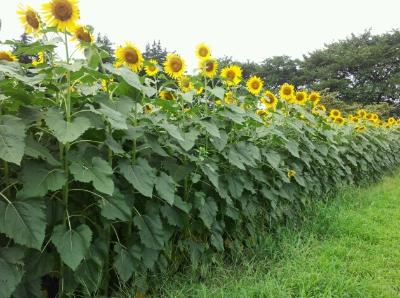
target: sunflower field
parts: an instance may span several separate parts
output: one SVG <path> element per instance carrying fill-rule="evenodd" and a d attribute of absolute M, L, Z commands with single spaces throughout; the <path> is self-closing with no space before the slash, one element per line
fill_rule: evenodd
<path fill-rule="evenodd" d="M 29 6 L 20 8 L 18 13 L 27 33 L 36 39 L 29 45 L 7 40 L 1 44 L 16 47 L 14 52 L 0 50 L 0 297 L 113 296 L 122 289 L 129 289 L 130 296 L 142 295 L 156 285 L 158 278 L 167 272 L 176 272 L 189 265 L 195 268 L 204 263 L 211 263 L 217 254 L 241 251 L 256 241 L 261 226 L 271 229 L 288 219 L 299 215 L 312 200 L 317 200 L 341 186 L 379 177 L 400 163 L 400 119 L 382 119 L 377 115 L 361 109 L 355 115 L 345 115 L 339 110 L 326 111 L 317 92 L 296 88 L 288 83 L 281 86 L 280 90 L 265 90 L 261 79 L 254 75 L 244 83 L 240 67 L 233 65 L 220 69 L 208 46 L 200 43 L 195 52 L 199 60 L 198 73 L 187 74 L 185 60 L 176 53 L 169 54 L 164 64 L 145 60 L 137 47 L 129 42 L 116 48 L 116 64 L 102 63 L 109 56 L 96 44 L 89 28 L 78 24 L 79 10 L 77 0 L 50 0 L 38 12 Z M 22 63 L 19 59 L 24 55 L 34 56 L 32 63 Z M 83 58 L 74 58 L 77 52 Z"/>

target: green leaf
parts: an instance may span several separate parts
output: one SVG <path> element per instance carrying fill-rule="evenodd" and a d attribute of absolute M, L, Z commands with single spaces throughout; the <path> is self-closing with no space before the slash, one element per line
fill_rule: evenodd
<path fill-rule="evenodd" d="M 176 183 L 175 182 L 170 176 L 163 172 L 159 173 L 161 174 L 157 178 L 155 183 L 155 187 L 158 193 L 162 199 L 163 199 L 171 205 L 173 205 L 175 196 Z"/>
<path fill-rule="evenodd" d="M 141 158 L 137 158 L 137 164 L 132 166 L 126 161 L 120 162 L 119 166 L 120 172 L 130 184 L 142 194 L 148 197 L 152 197 L 153 189 L 156 179 L 155 169 L 151 168 L 146 159 Z"/>
<path fill-rule="evenodd" d="M 20 283 L 24 274 L 23 263 L 24 254 L 24 250 L 18 247 L 4 247 L 0 249 L 0 297 L 10 297 Z"/>
<path fill-rule="evenodd" d="M 202 120 L 198 122 L 210 135 L 216 138 L 220 138 L 221 136 L 218 128 L 216 125 L 216 124 L 209 120 Z"/>
<path fill-rule="evenodd" d="M 166 206 L 161 207 L 161 212 L 164 217 L 165 218 L 166 218 L 169 224 L 173 226 L 181 227 L 181 228 L 185 226 L 184 214 L 181 212 L 177 210 L 172 207 L 166 205 Z"/>
<path fill-rule="evenodd" d="M 137 265 L 133 256 L 130 252 L 130 251 L 123 247 L 121 244 L 117 243 L 114 248 L 116 255 L 114 258 L 114 262 L 113 266 L 116 271 L 123 282 L 127 282 L 131 277 L 137 266 Z"/>
<path fill-rule="evenodd" d="M 11 162 L 20 165 L 24 153 L 25 143 L 25 125 L 22 120 L 16 117 L 9 115 L 0 115 L 0 158 L 8 162 Z"/>
<path fill-rule="evenodd" d="M 200 218 L 203 222 L 206 227 L 210 229 L 216 218 L 217 213 L 218 209 L 217 205 L 213 199 L 209 198 L 205 199 L 205 195 L 204 193 L 196 192 L 195 195 L 195 205 L 196 207 L 199 211 L 199 216 Z"/>
<path fill-rule="evenodd" d="M 43 200 L 39 199 L 19 199 L 8 202 L 0 201 L 0 232 L 5 234 L 16 243 L 40 250 L 45 237 L 46 221 L 44 210 L 45 208 Z"/>
<path fill-rule="evenodd" d="M 63 119 L 63 114 L 54 109 L 49 109 L 46 114 L 45 119 L 48 126 L 53 132 L 55 136 L 61 143 L 65 144 L 73 141 L 80 137 L 85 131 L 91 127 L 90 121 L 86 118 L 81 117 L 77 117 L 70 122 L 68 122 Z"/>
<path fill-rule="evenodd" d="M 207 88 L 207 90 L 208 90 L 215 96 L 221 100 L 225 99 L 224 98 L 225 93 L 225 89 L 221 87 L 216 87 L 214 88 Z"/>
<path fill-rule="evenodd" d="M 274 169 L 279 169 L 279 165 L 281 161 L 281 156 L 277 153 L 273 151 L 268 151 L 270 152 L 266 152 L 264 155 L 266 158 L 268 162 L 272 167 Z"/>
<path fill-rule="evenodd" d="M 195 129 L 191 129 L 189 132 L 185 133 L 184 134 L 184 139 L 183 141 L 179 140 L 178 141 L 182 148 L 188 151 L 193 148 L 194 144 L 195 146 L 195 141 L 197 140 L 199 133 L 200 132 Z"/>
<path fill-rule="evenodd" d="M 178 128 L 178 127 L 172 124 L 166 123 L 162 124 L 161 123 L 160 127 L 164 128 L 171 136 L 180 141 L 184 141 L 184 138 L 183 138 L 181 133 Z"/>
<path fill-rule="evenodd" d="M 75 271 L 88 252 L 92 238 L 92 231 L 87 225 L 83 224 L 74 229 L 70 230 L 66 230 L 64 225 L 59 225 L 54 228 L 51 240 L 55 246 L 63 262 L 74 271 Z"/>
<path fill-rule="evenodd" d="M 91 161 L 89 161 L 84 159 L 73 161 L 69 167 L 71 172 L 76 180 L 82 182 L 87 183 L 92 182 L 95 189 L 105 194 L 112 195 L 114 191 L 114 183 L 112 177 L 113 171 L 110 165 L 104 160 L 99 157 L 94 156 Z"/>
<path fill-rule="evenodd" d="M 295 157 L 300 158 L 299 151 L 299 145 L 296 141 L 290 140 L 289 139 L 286 143 L 286 147 L 291 154 Z"/>
<path fill-rule="evenodd" d="M 147 248 L 158 250 L 162 250 L 164 247 L 164 231 L 162 225 L 161 219 L 157 214 L 156 216 L 152 215 L 151 217 L 146 215 L 140 216 L 142 215 L 136 215 L 134 218 L 134 224 L 138 227 L 139 231 L 139 235 L 142 242 Z"/>
<path fill-rule="evenodd" d="M 110 220 L 114 220 L 129 221 L 131 218 L 131 209 L 125 200 L 124 196 L 119 193 L 114 193 L 114 195 L 110 197 L 107 196 L 103 199 L 99 201 L 99 203 L 101 210 L 101 215 L 106 218 Z"/>
<path fill-rule="evenodd" d="M 212 143 L 217 150 L 221 152 L 225 147 L 226 146 L 228 141 L 228 137 L 227 133 L 223 130 L 219 130 L 220 137 L 214 137 L 210 138 L 211 143 Z"/>
<path fill-rule="evenodd" d="M 211 163 L 205 163 L 200 165 L 200 167 L 203 172 L 208 178 L 214 186 L 215 187 L 218 189 L 219 187 L 219 180 L 218 167 L 215 163 Z"/>
<path fill-rule="evenodd" d="M 260 152 L 259 148 L 250 143 L 240 142 L 230 148 L 228 155 L 229 162 L 234 165 L 243 170 L 246 170 L 245 165 L 252 167 L 257 167 L 257 161 L 261 160 Z"/>
<path fill-rule="evenodd" d="M 49 191 L 54 191 L 58 190 L 62 188 L 66 182 L 66 176 L 63 170 L 56 168 L 52 168 L 42 162 L 30 160 L 23 164 L 22 173 L 23 188 L 22 192 L 24 197 L 40 197 L 45 195 Z"/>
<path fill-rule="evenodd" d="M 62 164 L 57 160 L 56 160 L 48 149 L 39 143 L 35 141 L 32 135 L 30 135 L 26 140 L 25 155 L 32 157 L 36 159 L 40 158 L 44 160 L 48 163 L 53 166 L 59 166 Z"/>

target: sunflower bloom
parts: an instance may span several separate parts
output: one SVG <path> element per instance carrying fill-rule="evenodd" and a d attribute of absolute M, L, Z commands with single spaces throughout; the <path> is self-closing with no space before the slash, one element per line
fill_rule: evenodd
<path fill-rule="evenodd" d="M 144 67 L 145 73 L 149 76 L 153 77 L 156 76 L 159 71 L 159 69 L 157 65 L 157 61 L 153 59 L 147 61 Z"/>
<path fill-rule="evenodd" d="M 0 61 L 6 61 L 11 62 L 19 60 L 17 58 L 17 57 L 10 52 L 8 51 L 0 51 Z"/>
<path fill-rule="evenodd" d="M 326 110 L 326 107 L 325 106 L 321 104 L 319 104 L 315 105 L 312 109 L 312 113 L 316 115 L 321 115 L 325 114 Z"/>
<path fill-rule="evenodd" d="M 77 26 L 73 29 L 72 33 L 73 35 L 71 39 L 71 40 L 80 42 L 79 47 L 83 48 L 85 44 L 90 44 L 92 43 L 94 39 L 90 32 L 86 27 L 82 26 Z"/>
<path fill-rule="evenodd" d="M 266 109 L 258 109 L 257 111 L 256 109 L 256 114 L 260 116 L 264 116 L 268 114 L 268 110 Z"/>
<path fill-rule="evenodd" d="M 247 81 L 246 86 L 249 92 L 255 95 L 258 95 L 261 91 L 263 87 L 263 83 L 262 79 L 256 76 L 253 76 Z"/>
<path fill-rule="evenodd" d="M 144 113 L 149 114 L 153 112 L 154 108 L 155 107 L 151 104 L 145 104 L 143 108 L 144 112 Z"/>
<path fill-rule="evenodd" d="M 142 55 L 139 49 L 133 44 L 129 42 L 126 42 L 124 46 L 119 46 L 115 51 L 115 55 L 117 60 L 116 62 L 116 66 L 119 67 L 123 65 L 124 65 L 129 68 L 133 71 L 135 72 L 139 72 L 142 68 L 144 60 Z"/>
<path fill-rule="evenodd" d="M 73 32 L 76 22 L 80 19 L 80 14 L 78 6 L 78 0 L 53 0 L 49 2 L 42 5 L 42 9 L 48 26 L 52 27 L 56 27 L 58 30 L 63 31 L 67 30 Z"/>
<path fill-rule="evenodd" d="M 242 75 L 242 70 L 239 66 L 235 65 L 231 65 L 231 66 L 226 67 L 221 70 L 221 77 L 226 80 L 226 83 L 230 86 L 238 85 L 240 83 Z"/>
<path fill-rule="evenodd" d="M 358 133 L 361 133 L 365 131 L 366 130 L 366 126 L 364 125 L 359 125 L 355 127 L 355 131 Z"/>
<path fill-rule="evenodd" d="M 199 61 L 199 67 L 201 71 L 201 74 L 206 77 L 211 78 L 215 77 L 218 71 L 218 62 L 216 59 L 209 57 L 207 58 L 205 58 Z"/>
<path fill-rule="evenodd" d="M 393 125 L 393 123 L 394 125 L 396 121 L 395 118 L 391 117 L 387 120 L 388 123 Z"/>
<path fill-rule="evenodd" d="M 314 91 L 310 93 L 308 97 L 308 100 L 314 104 L 315 105 L 319 103 L 321 96 L 319 92 L 316 92 Z"/>
<path fill-rule="evenodd" d="M 164 64 L 164 69 L 167 74 L 174 79 L 178 79 L 179 78 L 184 74 L 186 67 L 185 61 L 178 55 L 176 54 L 170 54 L 172 53 L 168 54 L 166 60 Z"/>
<path fill-rule="evenodd" d="M 342 125 L 344 125 L 345 121 L 346 120 L 342 117 L 340 116 L 336 117 L 333 119 L 333 122 L 341 126 Z"/>
<path fill-rule="evenodd" d="M 367 114 L 366 110 L 362 109 L 359 109 L 357 112 L 357 116 L 362 119 L 365 119 L 367 115 Z"/>
<path fill-rule="evenodd" d="M 33 60 L 32 63 L 33 66 L 37 66 L 44 63 L 45 61 L 45 53 L 43 52 L 39 52 L 38 54 L 38 58 Z"/>
<path fill-rule="evenodd" d="M 298 91 L 300 92 L 296 92 L 294 99 L 294 102 L 297 104 L 301 105 L 305 105 L 305 104 L 307 101 L 307 92 L 305 91 Z"/>
<path fill-rule="evenodd" d="M 188 92 L 194 89 L 193 83 L 190 81 L 189 77 L 185 76 L 183 76 L 179 79 L 178 83 L 180 88 L 183 92 Z"/>
<path fill-rule="evenodd" d="M 341 112 L 337 109 L 332 109 L 330 112 L 329 116 L 332 118 L 342 117 L 340 116 L 342 116 Z"/>
<path fill-rule="evenodd" d="M 294 86 L 290 84 L 286 83 L 285 83 L 280 87 L 280 91 L 279 94 L 281 99 L 287 101 L 292 101 L 295 95 Z"/>
<path fill-rule="evenodd" d="M 227 104 L 236 104 L 237 101 L 236 100 L 234 96 L 233 92 L 229 91 L 230 92 L 226 92 L 224 98 L 224 103 Z"/>
<path fill-rule="evenodd" d="M 28 5 L 24 7 L 24 6 L 20 5 L 18 10 L 17 13 L 19 16 L 21 24 L 23 25 L 27 34 L 33 33 L 37 35 L 41 28 L 40 24 L 40 20 L 37 12 L 34 10 Z"/>
<path fill-rule="evenodd" d="M 209 47 L 205 44 L 203 43 L 199 43 L 201 44 L 197 45 L 195 53 L 198 58 L 201 59 L 209 58 L 211 55 L 211 51 Z"/>
<path fill-rule="evenodd" d="M 278 103 L 278 99 L 276 97 L 271 91 L 267 90 L 268 91 L 265 91 L 263 95 L 264 95 L 260 100 L 262 104 L 264 104 L 266 108 L 270 109 L 275 110 Z"/>
<path fill-rule="evenodd" d="M 175 98 L 172 92 L 170 91 L 164 90 L 160 92 L 160 98 L 164 100 L 171 101 L 175 99 Z"/>
<path fill-rule="evenodd" d="M 296 171 L 292 170 L 288 170 L 287 175 L 289 179 L 296 176 Z"/>

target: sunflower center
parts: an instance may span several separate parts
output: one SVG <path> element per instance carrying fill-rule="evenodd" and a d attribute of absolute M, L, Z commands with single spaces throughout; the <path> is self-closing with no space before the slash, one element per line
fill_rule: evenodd
<path fill-rule="evenodd" d="M 53 11 L 53 16 L 57 19 L 61 21 L 67 21 L 72 18 L 73 12 L 73 8 L 71 4 L 66 0 L 56 0 L 53 4 L 53 8 L 52 13 Z"/>
<path fill-rule="evenodd" d="M 148 67 L 149 71 L 154 72 L 156 69 L 157 68 L 153 65 L 151 65 Z"/>
<path fill-rule="evenodd" d="M 291 95 L 292 91 L 291 92 L 291 88 L 287 88 L 289 87 L 283 89 L 283 93 L 288 96 L 289 95 Z"/>
<path fill-rule="evenodd" d="M 272 104 L 274 101 L 275 100 L 271 97 L 269 96 L 268 95 L 265 99 L 268 104 Z"/>
<path fill-rule="evenodd" d="M 138 62 L 139 58 L 137 52 L 133 49 L 129 49 L 129 48 L 125 50 L 125 52 L 124 57 L 126 62 L 130 64 L 134 64 Z"/>
<path fill-rule="evenodd" d="M 303 101 L 304 99 L 304 95 L 300 94 L 302 95 L 298 95 L 297 98 L 298 101 Z"/>
<path fill-rule="evenodd" d="M 214 70 L 214 63 L 211 61 L 207 61 L 205 64 L 205 70 L 208 72 L 210 72 Z"/>
<path fill-rule="evenodd" d="M 92 41 L 90 34 L 87 32 L 82 28 L 81 28 L 77 30 L 76 35 L 79 40 L 82 41 L 89 43 Z"/>
<path fill-rule="evenodd" d="M 317 98 L 317 96 L 315 95 L 311 95 L 310 98 L 311 101 L 315 101 Z"/>
<path fill-rule="evenodd" d="M 165 99 L 168 100 L 172 100 L 173 98 L 172 94 L 170 92 L 166 92 L 164 95 Z"/>
<path fill-rule="evenodd" d="M 253 81 L 251 84 L 252 89 L 258 89 L 260 86 L 259 82 L 257 81 Z"/>
<path fill-rule="evenodd" d="M 12 62 L 13 61 L 9 54 L 4 52 L 0 52 L 0 61 L 3 60 Z"/>
<path fill-rule="evenodd" d="M 226 74 L 227 78 L 230 80 L 234 80 L 236 76 L 235 72 L 231 70 L 229 70 Z"/>
<path fill-rule="evenodd" d="M 31 10 L 28 10 L 25 15 L 26 20 L 29 25 L 36 30 L 37 29 L 39 28 L 39 21 L 37 17 L 36 13 Z"/>
<path fill-rule="evenodd" d="M 175 58 L 170 61 L 170 68 L 171 68 L 173 72 L 177 72 L 181 71 L 181 70 L 183 66 L 181 60 L 177 58 Z"/>
<path fill-rule="evenodd" d="M 199 55 L 202 57 L 206 57 L 208 54 L 208 50 L 205 48 L 203 47 L 199 49 Z"/>

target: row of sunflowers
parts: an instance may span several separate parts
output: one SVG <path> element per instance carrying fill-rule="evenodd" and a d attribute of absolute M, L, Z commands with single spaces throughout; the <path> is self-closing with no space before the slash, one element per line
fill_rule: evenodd
<path fill-rule="evenodd" d="M 189 75 L 183 58 L 175 53 L 168 54 L 165 61 L 147 60 L 135 45 L 129 42 L 116 48 L 114 64 L 104 62 L 110 56 L 94 41 L 92 28 L 78 24 L 80 13 L 77 0 L 49 0 L 40 13 L 28 6 L 20 6 L 18 13 L 26 32 L 36 39 L 28 45 L 15 40 L 3 42 L 15 51 L 0 51 L 0 297 L 98 297 L 123 297 L 164 296 L 159 280 L 191 266 L 193 274 L 201 275 L 202 264 L 212 264 L 218 254 L 233 259 L 258 243 L 260 234 L 272 231 L 288 219 L 297 217 L 315 201 L 345 185 L 377 179 L 400 165 L 400 121 L 393 118 L 385 119 L 362 109 L 351 115 L 344 115 L 338 110 L 327 111 L 318 92 L 283 84 L 278 90 L 266 90 L 264 81 L 255 75 L 245 80 L 238 64 L 220 68 L 218 60 L 211 55 L 211 50 L 204 42 L 195 49 L 199 65 L 197 74 Z M 34 57 L 28 63 L 23 56 Z M 64 47 L 65 57 L 59 53 Z M 73 53 L 81 53 L 77 59 Z"/>

